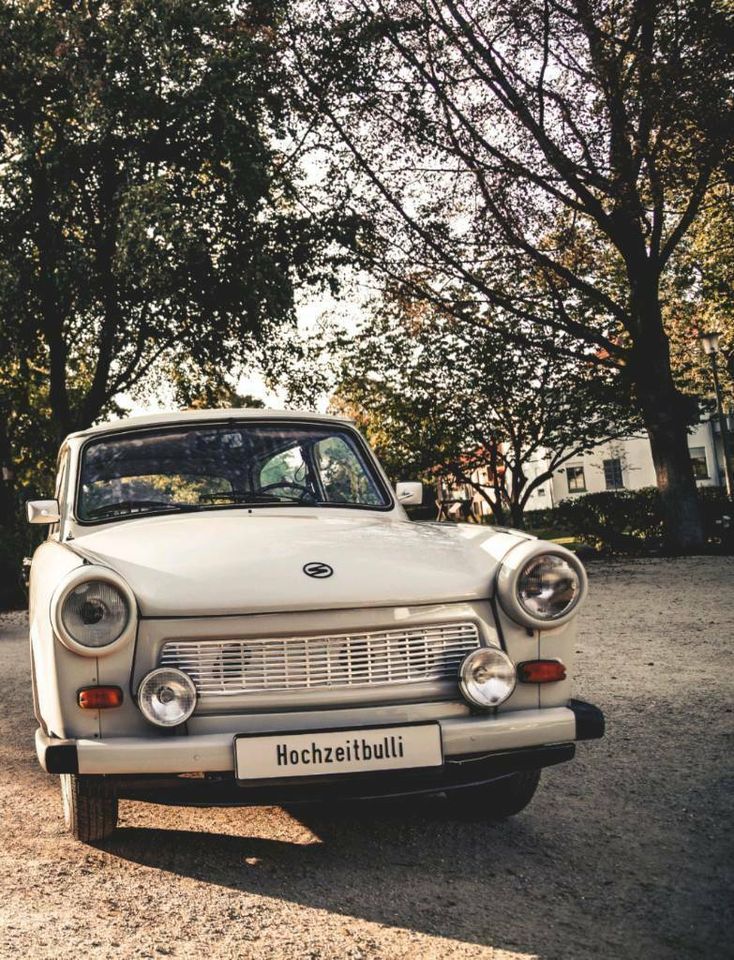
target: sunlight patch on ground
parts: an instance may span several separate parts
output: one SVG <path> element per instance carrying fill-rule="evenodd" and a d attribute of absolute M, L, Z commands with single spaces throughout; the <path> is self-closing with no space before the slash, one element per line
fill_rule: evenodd
<path fill-rule="evenodd" d="M 176 807 L 176 829 L 183 829 L 192 833 L 225 835 L 240 839 L 276 839 L 280 842 L 296 846 L 320 845 L 323 841 L 311 828 L 281 807 L 212 807 L 208 808 Z M 122 800 L 120 807 L 120 826 L 164 830 L 168 828 L 172 809 L 162 805 Z"/>

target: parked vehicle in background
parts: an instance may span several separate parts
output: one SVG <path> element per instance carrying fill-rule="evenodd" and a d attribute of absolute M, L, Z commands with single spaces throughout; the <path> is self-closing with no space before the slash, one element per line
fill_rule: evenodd
<path fill-rule="evenodd" d="M 118 798 L 220 805 L 446 792 L 460 811 L 495 818 L 518 813 L 532 798 L 543 767 L 573 758 L 576 741 L 603 735 L 601 711 L 571 698 L 576 613 L 587 591 L 586 573 L 573 553 L 518 532 L 478 526 L 410 522 L 403 505 L 421 501 L 421 484 L 401 483 L 393 492 L 377 460 L 348 420 L 314 414 L 215 409 L 136 418 L 98 426 L 69 436 L 61 447 L 55 498 L 26 505 L 30 522 L 49 524 L 49 536 L 33 557 L 30 582 L 30 629 L 38 758 L 46 771 L 60 776 L 65 822 L 76 838 L 93 843 L 109 836 L 117 822 Z"/>

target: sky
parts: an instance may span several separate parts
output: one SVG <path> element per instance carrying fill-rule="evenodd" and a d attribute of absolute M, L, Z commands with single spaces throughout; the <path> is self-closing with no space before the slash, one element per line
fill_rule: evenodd
<path fill-rule="evenodd" d="M 338 299 L 325 292 L 317 296 L 309 295 L 296 300 L 297 327 L 302 336 L 308 336 L 313 333 L 320 323 L 327 319 L 351 333 L 355 333 L 364 302 L 373 293 L 365 276 L 344 284 L 345 295 Z M 237 393 L 246 394 L 263 401 L 268 408 L 282 409 L 288 405 L 284 391 L 269 388 L 259 370 L 251 370 L 237 382 Z M 152 396 L 142 399 L 123 394 L 118 397 L 120 404 L 127 412 L 126 416 L 137 416 L 177 409 L 172 394 L 167 395 L 163 387 L 156 398 Z M 324 395 L 316 406 L 319 412 L 325 412 L 329 397 Z"/>

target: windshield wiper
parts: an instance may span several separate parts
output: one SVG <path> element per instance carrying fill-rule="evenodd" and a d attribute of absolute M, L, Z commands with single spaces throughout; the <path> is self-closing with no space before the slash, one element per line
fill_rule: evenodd
<path fill-rule="evenodd" d="M 199 503 L 184 503 L 150 500 L 120 500 L 87 511 L 87 519 L 99 519 L 138 514 L 161 512 L 192 512 L 205 509 L 207 504 L 229 503 L 239 505 L 246 505 L 250 503 L 278 503 L 282 502 L 297 503 L 304 502 L 301 498 L 255 492 L 234 491 L 225 493 L 199 494 Z"/>
<path fill-rule="evenodd" d="M 208 494 L 201 494 L 199 497 L 199 503 L 232 503 L 246 505 L 249 503 L 275 503 L 284 501 L 295 502 L 301 502 L 298 498 L 294 497 L 280 496 L 255 492 L 231 491 L 231 492 Z"/>
<path fill-rule="evenodd" d="M 163 511 L 187 512 L 198 509 L 196 504 L 173 503 L 166 501 L 142 500 L 121 500 L 87 511 L 87 519 L 98 519 L 117 516 L 125 516 L 135 513 L 143 513 Z"/>

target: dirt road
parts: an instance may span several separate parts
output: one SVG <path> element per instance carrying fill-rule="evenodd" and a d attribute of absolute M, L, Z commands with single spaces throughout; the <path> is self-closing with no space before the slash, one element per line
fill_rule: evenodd
<path fill-rule="evenodd" d="M 440 801 L 352 808 L 199 810 L 122 803 L 120 830 L 105 851 L 79 845 L 63 833 L 56 779 L 41 772 L 35 762 L 25 626 L 19 617 L 0 617 L 0 957 L 27 958 L 251 958 L 301 960 L 396 960 L 400 958 L 477 958 L 499 960 L 614 958 L 731 958 L 731 793 L 732 671 L 731 644 L 734 631 L 734 559 L 641 561 L 591 568 L 592 596 L 581 617 L 578 695 L 602 706 L 608 717 L 607 739 L 580 745 L 576 761 L 547 771 L 531 808 L 514 820 L 494 825 L 452 822 Z"/>

